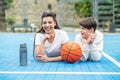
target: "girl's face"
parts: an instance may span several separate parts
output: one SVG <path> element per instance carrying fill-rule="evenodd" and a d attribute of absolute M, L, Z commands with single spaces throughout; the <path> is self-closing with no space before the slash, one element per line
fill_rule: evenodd
<path fill-rule="evenodd" d="M 79 27 L 81 28 L 80 31 L 82 38 L 87 39 L 88 39 L 90 33 L 93 33 L 93 28 L 89 29 L 85 28 L 82 26 Z"/>
<path fill-rule="evenodd" d="M 56 26 L 56 22 L 54 21 L 52 17 L 44 17 L 42 22 L 42 26 L 45 32 L 45 33 L 49 34 L 53 32 L 54 32 L 54 27 Z"/>

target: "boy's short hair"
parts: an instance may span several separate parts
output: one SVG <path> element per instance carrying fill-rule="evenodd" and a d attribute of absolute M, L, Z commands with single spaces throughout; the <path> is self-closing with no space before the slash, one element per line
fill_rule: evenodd
<path fill-rule="evenodd" d="M 89 29 L 93 28 L 94 30 L 95 31 L 97 27 L 97 23 L 95 19 L 92 17 L 88 17 L 86 18 L 85 18 L 79 22 L 79 25 L 85 28 Z"/>

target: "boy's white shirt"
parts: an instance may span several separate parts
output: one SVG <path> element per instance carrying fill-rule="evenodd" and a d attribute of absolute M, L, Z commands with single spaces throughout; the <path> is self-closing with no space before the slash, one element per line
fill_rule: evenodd
<path fill-rule="evenodd" d="M 60 49 L 62 45 L 63 44 L 67 42 L 68 40 L 69 42 L 69 40 L 68 36 L 66 32 L 62 30 L 55 29 L 55 37 L 53 43 L 49 43 L 47 40 L 45 43 L 45 51 L 47 55 L 47 56 L 52 57 L 60 56 Z M 35 45 L 40 45 L 41 42 L 44 36 L 44 34 L 38 33 L 37 32 L 35 39 Z"/>
<path fill-rule="evenodd" d="M 81 61 L 85 61 L 89 60 L 96 61 L 100 60 L 101 57 L 103 52 L 103 35 L 100 31 L 96 30 L 95 33 L 96 36 L 94 42 L 92 44 L 88 44 L 85 39 L 84 40 L 81 36 L 81 34 L 77 34 L 75 38 L 75 42 L 76 42 L 81 46 L 83 53 L 82 52 L 82 57 L 80 59 Z"/>

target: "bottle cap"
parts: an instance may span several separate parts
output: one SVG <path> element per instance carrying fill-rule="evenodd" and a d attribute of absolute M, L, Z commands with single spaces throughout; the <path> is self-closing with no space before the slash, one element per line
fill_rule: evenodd
<path fill-rule="evenodd" d="M 22 48 L 25 48 L 26 47 L 26 43 L 22 43 L 24 44 L 20 44 L 21 49 Z"/>

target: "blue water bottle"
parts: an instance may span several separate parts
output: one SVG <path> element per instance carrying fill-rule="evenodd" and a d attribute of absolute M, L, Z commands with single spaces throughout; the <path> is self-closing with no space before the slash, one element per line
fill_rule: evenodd
<path fill-rule="evenodd" d="M 24 44 L 20 44 L 20 66 L 27 66 L 27 47 L 26 43 L 22 43 Z"/>

